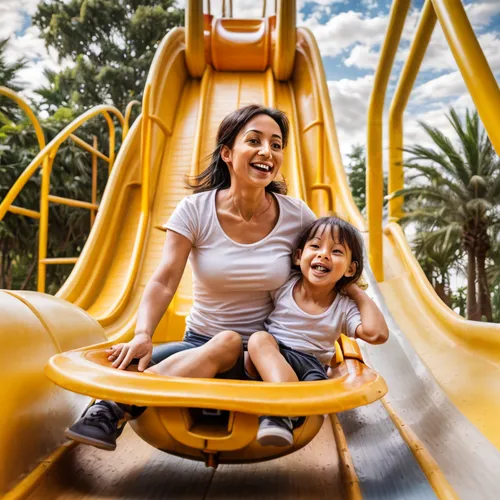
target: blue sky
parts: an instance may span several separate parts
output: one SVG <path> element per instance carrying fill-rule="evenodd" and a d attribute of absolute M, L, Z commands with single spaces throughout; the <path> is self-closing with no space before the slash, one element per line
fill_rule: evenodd
<path fill-rule="evenodd" d="M 365 144 L 367 106 L 370 96 L 378 55 L 387 27 L 390 2 L 375 0 L 297 0 L 298 10 L 298 24 L 310 28 L 316 36 L 325 67 L 342 153 L 345 159 L 354 143 Z M 460 111 L 473 104 L 439 26 L 437 25 L 405 115 L 405 143 L 426 143 L 426 138 L 418 125 L 419 120 L 429 122 L 445 131 L 449 131 L 449 126 L 444 115 L 451 104 Z M 43 83 L 43 68 L 57 69 L 71 61 L 58 62 L 55 53 L 46 50 L 37 29 L 31 25 L 31 16 L 40 0 L 0 0 L 0 38 L 11 37 L 7 56 L 12 60 L 25 56 L 30 60 L 29 67 L 21 74 L 30 89 Z M 464 4 L 473 27 L 497 80 L 500 81 L 500 0 L 466 0 Z M 405 25 L 402 42 L 397 55 L 386 103 L 387 108 L 419 17 L 424 0 L 414 0 Z M 235 17 L 251 17 L 260 15 L 262 3 L 255 0 L 233 0 Z M 220 10 L 221 0 L 211 0 L 213 14 Z M 183 4 L 185 0 L 178 0 L 179 5 Z"/>

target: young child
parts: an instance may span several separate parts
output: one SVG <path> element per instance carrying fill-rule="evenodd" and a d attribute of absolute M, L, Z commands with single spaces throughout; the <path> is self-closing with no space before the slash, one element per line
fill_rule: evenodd
<path fill-rule="evenodd" d="M 350 224 L 336 217 L 323 217 L 311 223 L 301 236 L 292 262 L 298 272 L 293 272 L 287 282 L 273 293 L 275 308 L 266 321 L 266 331 L 254 333 L 248 341 L 248 355 L 263 381 L 278 382 L 313 381 L 327 379 L 327 369 L 334 354 L 334 344 L 341 333 L 374 344 L 384 343 L 388 337 L 388 328 L 381 312 L 375 304 L 357 284 L 363 270 L 363 245 L 358 231 Z M 292 422 L 290 418 L 272 417 L 261 417 L 257 439 L 261 445 L 286 446 L 293 444 Z"/>

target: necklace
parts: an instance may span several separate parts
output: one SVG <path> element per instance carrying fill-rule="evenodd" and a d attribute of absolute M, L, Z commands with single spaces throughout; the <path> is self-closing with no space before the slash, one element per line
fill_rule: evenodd
<path fill-rule="evenodd" d="M 245 222 L 250 223 L 254 217 L 259 217 L 263 215 L 264 213 L 268 211 L 272 204 L 272 196 L 270 196 L 269 203 L 265 209 L 260 214 L 254 213 L 251 218 L 247 221 L 242 215 L 240 210 L 235 203 L 233 197 L 231 197 L 231 200 L 232 204 L 236 211 Z"/>

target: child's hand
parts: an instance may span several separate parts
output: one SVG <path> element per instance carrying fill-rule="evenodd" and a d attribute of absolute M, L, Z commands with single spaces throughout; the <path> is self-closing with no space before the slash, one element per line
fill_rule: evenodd
<path fill-rule="evenodd" d="M 362 289 L 355 283 L 350 283 L 344 288 L 346 293 L 351 299 L 356 301 L 356 300 L 360 295 L 364 293 Z"/>

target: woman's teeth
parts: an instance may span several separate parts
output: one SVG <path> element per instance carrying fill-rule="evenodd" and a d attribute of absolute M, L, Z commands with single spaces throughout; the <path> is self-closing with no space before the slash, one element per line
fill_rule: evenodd
<path fill-rule="evenodd" d="M 271 166 L 263 164 L 257 163 L 252 163 L 251 166 L 259 170 L 266 172 L 270 172 L 272 168 Z"/>

